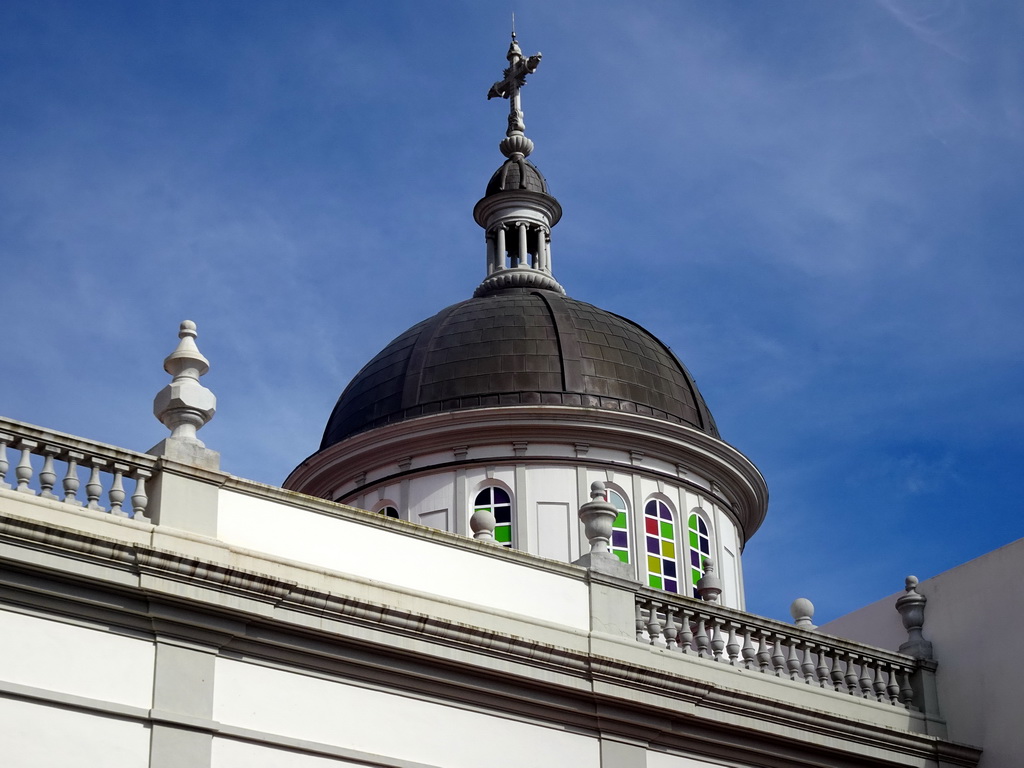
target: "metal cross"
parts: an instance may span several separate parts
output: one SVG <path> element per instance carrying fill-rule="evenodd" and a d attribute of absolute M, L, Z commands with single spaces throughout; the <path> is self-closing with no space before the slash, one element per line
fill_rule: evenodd
<path fill-rule="evenodd" d="M 516 39 L 516 34 L 513 30 L 511 44 L 506 58 L 509 62 L 509 66 L 503 71 L 503 79 L 496 82 L 492 85 L 487 95 L 488 99 L 497 97 L 510 99 L 510 108 L 507 135 L 525 132 L 525 126 L 520 98 L 520 88 L 526 84 L 526 76 L 535 72 L 543 55 L 539 53 L 529 57 L 524 57 Z"/>

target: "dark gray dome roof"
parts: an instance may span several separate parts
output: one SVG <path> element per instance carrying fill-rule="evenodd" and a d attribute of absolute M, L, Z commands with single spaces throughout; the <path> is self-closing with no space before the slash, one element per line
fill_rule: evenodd
<path fill-rule="evenodd" d="M 717 437 L 717 427 L 687 369 L 664 344 L 638 325 L 626 319 L 551 291 L 514 288 L 452 305 L 406 331 L 389 344 L 354 377 L 339 399 L 325 429 L 321 450 L 365 430 L 426 415 L 462 409 L 493 406 L 554 405 L 599 408 L 636 413 L 694 427 Z"/>
<path fill-rule="evenodd" d="M 545 194 L 550 194 L 546 180 L 536 167 L 524 159 L 515 160 L 509 159 L 493 174 L 487 186 L 484 197 L 487 197 L 500 191 L 524 189 Z"/>

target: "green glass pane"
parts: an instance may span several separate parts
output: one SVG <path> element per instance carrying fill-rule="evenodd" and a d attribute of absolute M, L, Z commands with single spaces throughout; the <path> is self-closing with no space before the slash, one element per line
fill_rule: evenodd
<path fill-rule="evenodd" d="M 496 526 L 493 533 L 495 540 L 502 543 L 511 543 L 511 526 L 505 525 L 501 526 Z"/>
<path fill-rule="evenodd" d="M 629 562 L 629 553 L 624 550 L 615 550 L 614 553 L 621 561 L 628 564 Z"/>
<path fill-rule="evenodd" d="M 673 523 L 661 521 L 660 526 L 660 534 L 662 538 L 672 540 L 674 539 Z"/>
<path fill-rule="evenodd" d="M 697 514 L 691 514 L 688 519 L 688 527 L 695 530 L 697 529 Z"/>
<path fill-rule="evenodd" d="M 619 512 L 613 524 L 613 528 L 624 529 L 628 526 L 627 525 L 626 516 L 624 512 Z"/>
<path fill-rule="evenodd" d="M 650 586 L 656 589 L 662 589 L 662 581 L 661 577 L 653 575 L 649 575 L 649 586 Z"/>
<path fill-rule="evenodd" d="M 699 549 L 699 539 L 697 533 L 691 531 L 689 534 L 689 539 L 690 547 L 694 549 Z"/>
<path fill-rule="evenodd" d="M 691 569 L 691 575 L 694 586 L 700 580 L 703 574 L 699 570 L 695 569 Z"/>

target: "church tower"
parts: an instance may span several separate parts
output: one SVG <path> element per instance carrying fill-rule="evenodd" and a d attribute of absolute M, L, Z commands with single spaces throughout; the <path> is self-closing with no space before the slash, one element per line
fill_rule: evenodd
<path fill-rule="evenodd" d="M 721 603 L 740 609 L 744 605 L 740 552 L 766 516 L 767 489 L 761 474 L 745 456 L 723 440 L 691 374 L 664 343 L 635 322 L 570 297 L 554 277 L 551 239 L 563 211 L 540 172 L 528 159 L 535 146 L 525 134 L 520 89 L 539 66 L 542 55 L 524 56 L 513 32 L 503 76 L 487 95 L 509 101 L 508 128 L 499 148 L 506 159 L 491 178 L 473 213 L 485 233 L 485 275 L 471 298 L 448 307 L 397 336 L 347 384 L 329 418 L 319 450 L 293 470 L 283 487 L 416 523 L 487 540 L 552 559 L 574 562 L 589 550 L 577 513 L 596 487 L 616 510 L 610 544 L 625 576 L 668 592 L 693 595 L 710 562 L 721 584 Z"/>

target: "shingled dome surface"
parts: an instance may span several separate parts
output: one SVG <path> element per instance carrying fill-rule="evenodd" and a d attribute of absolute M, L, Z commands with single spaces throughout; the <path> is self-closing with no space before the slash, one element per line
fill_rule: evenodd
<path fill-rule="evenodd" d="M 454 304 L 406 331 L 383 349 L 354 378 L 342 394 L 328 422 L 321 446 L 322 450 L 354 434 L 387 424 L 448 411 L 494 406 L 552 405 L 585 407 L 636 413 L 690 426 L 717 437 L 718 430 L 689 372 L 667 347 L 640 326 L 624 318 L 551 291 L 515 288 Z"/>

